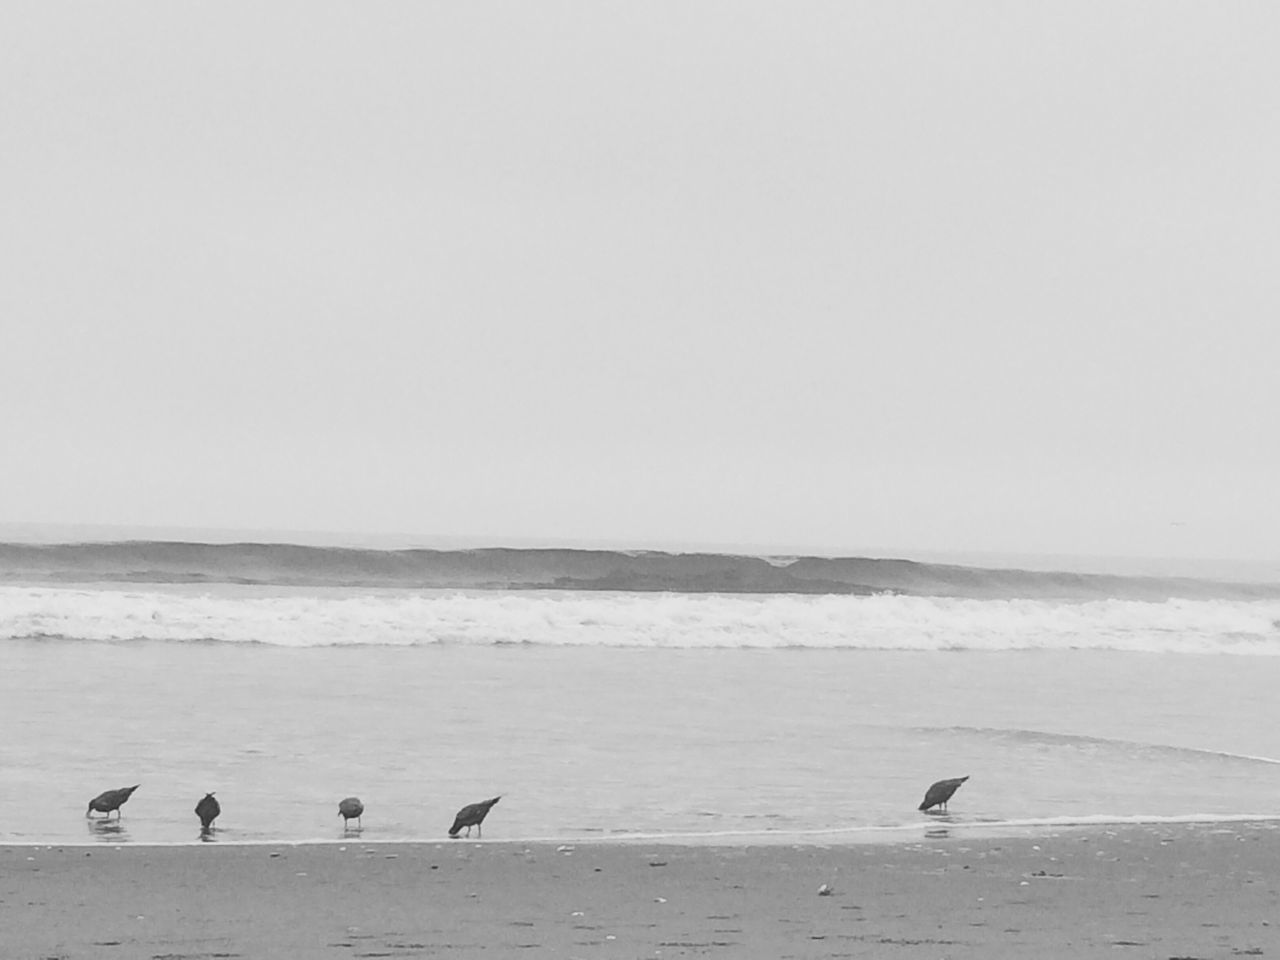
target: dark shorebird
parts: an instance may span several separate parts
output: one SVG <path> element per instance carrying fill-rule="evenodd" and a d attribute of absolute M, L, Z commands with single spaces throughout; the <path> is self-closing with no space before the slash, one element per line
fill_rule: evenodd
<path fill-rule="evenodd" d="M 929 786 L 923 801 L 918 809 L 922 811 L 926 811 L 935 806 L 941 805 L 945 809 L 950 798 L 969 777 L 967 776 L 939 781 Z"/>
<path fill-rule="evenodd" d="M 479 837 L 481 833 L 481 824 L 493 806 L 500 800 L 500 796 L 491 799 L 463 807 L 457 814 L 454 822 L 448 833 L 451 838 L 457 838 L 460 831 L 465 827 L 468 837 L 472 826 L 476 827 Z"/>
<path fill-rule="evenodd" d="M 362 828 L 361 818 L 364 808 L 362 802 L 356 797 L 347 797 L 340 802 L 339 807 L 339 815 L 344 818 L 344 829 L 348 827 L 349 820 L 353 818 L 357 819 L 358 826 Z"/>
<path fill-rule="evenodd" d="M 110 812 L 115 811 L 120 818 L 120 808 L 140 785 L 135 785 L 130 787 L 120 788 L 106 791 L 89 801 L 86 817 L 91 817 L 93 811 L 103 812 L 109 818 Z"/>
<path fill-rule="evenodd" d="M 220 814 L 221 808 L 213 793 L 208 793 L 199 802 L 194 809 L 201 822 L 202 830 L 209 831 L 213 822 Z"/>

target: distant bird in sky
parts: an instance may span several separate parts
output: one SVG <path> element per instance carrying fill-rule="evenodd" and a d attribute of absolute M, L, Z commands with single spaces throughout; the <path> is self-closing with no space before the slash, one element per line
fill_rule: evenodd
<path fill-rule="evenodd" d="M 923 801 L 918 809 L 922 811 L 926 811 L 935 806 L 941 805 L 945 809 L 949 800 L 956 791 L 970 776 L 938 781 L 929 787 Z"/>
<path fill-rule="evenodd" d="M 220 815 L 221 810 L 220 805 L 212 792 L 206 794 L 195 807 L 195 812 L 201 821 L 202 830 L 209 831 L 214 820 Z"/>
<path fill-rule="evenodd" d="M 476 826 L 478 836 L 481 836 L 481 824 L 493 806 L 500 800 L 500 796 L 488 800 L 468 805 L 462 808 L 457 814 L 454 822 L 448 833 L 451 838 L 457 838 L 460 831 L 465 827 L 469 838 L 471 826 Z"/>
<path fill-rule="evenodd" d="M 357 819 L 358 827 L 362 827 L 361 817 L 364 810 L 364 806 L 360 799 L 354 796 L 343 799 L 339 805 L 339 815 L 344 818 L 344 828 L 349 827 L 349 820 L 353 818 Z"/>
<path fill-rule="evenodd" d="M 93 811 L 103 812 L 109 818 L 110 812 L 115 811 L 120 818 L 120 808 L 140 785 L 135 785 L 127 787 L 106 791 L 89 801 L 86 817 L 91 817 Z"/>

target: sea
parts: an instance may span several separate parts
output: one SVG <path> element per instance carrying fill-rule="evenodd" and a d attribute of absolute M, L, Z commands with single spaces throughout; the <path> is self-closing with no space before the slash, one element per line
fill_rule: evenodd
<path fill-rule="evenodd" d="M 1280 820 L 1280 586 L 1179 578 L 1130 578 L 859 559 L 864 584 L 824 571 L 796 590 L 754 589 L 803 566 L 803 558 L 516 550 L 392 551 L 288 544 L 131 543 L 0 545 L 0 843 L 42 845 L 441 841 L 461 805 L 500 795 L 483 828 L 483 842 L 848 843 L 1140 822 Z M 86 817 L 88 800 L 106 789 L 139 784 L 118 818 Z M 944 813 L 916 809 L 931 781 L 969 776 Z M 202 835 L 193 807 L 209 791 L 223 806 L 215 831 Z M 338 816 L 338 801 L 354 794 L 366 805 L 358 828 Z"/>

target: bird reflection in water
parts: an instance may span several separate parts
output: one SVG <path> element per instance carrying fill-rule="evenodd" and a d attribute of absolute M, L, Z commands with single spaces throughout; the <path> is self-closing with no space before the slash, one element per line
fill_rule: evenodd
<path fill-rule="evenodd" d="M 948 839 L 950 836 L 950 830 L 945 827 L 933 827 L 925 830 L 925 838 L 932 840 Z"/>
<path fill-rule="evenodd" d="M 130 839 L 128 831 L 119 820 L 86 819 L 86 823 L 91 837 L 102 842 L 126 842 Z"/>
<path fill-rule="evenodd" d="M 217 831 L 212 827 L 202 827 L 199 834 L 199 840 L 202 842 L 216 842 L 217 839 L 216 834 Z"/>

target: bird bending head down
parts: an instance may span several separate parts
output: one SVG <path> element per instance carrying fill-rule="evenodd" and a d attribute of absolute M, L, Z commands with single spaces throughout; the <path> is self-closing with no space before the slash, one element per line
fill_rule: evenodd
<path fill-rule="evenodd" d="M 945 809 L 950 798 L 969 777 L 967 776 L 939 781 L 929 787 L 923 800 L 918 809 L 922 811 L 926 811 L 935 806 L 941 805 Z"/>
<path fill-rule="evenodd" d="M 491 808 L 502 798 L 498 796 L 488 800 L 468 805 L 462 808 L 458 813 L 448 835 L 452 838 L 457 838 L 462 829 L 466 828 L 468 837 L 472 826 L 476 827 L 478 835 L 481 835 L 481 825 Z"/>
<path fill-rule="evenodd" d="M 364 808 L 364 806 L 360 799 L 356 797 L 348 797 L 339 802 L 339 815 L 344 818 L 344 827 L 346 827 L 350 819 L 357 819 L 358 826 L 362 826 L 361 819 Z"/>
<path fill-rule="evenodd" d="M 209 831 L 213 822 L 220 814 L 220 805 L 212 792 L 206 794 L 195 807 L 195 812 L 201 821 L 202 830 Z"/>
<path fill-rule="evenodd" d="M 109 816 L 113 810 L 120 816 L 120 808 L 140 785 L 132 786 L 106 791 L 89 801 L 86 817 L 90 817 L 94 811 L 101 812 Z"/>

